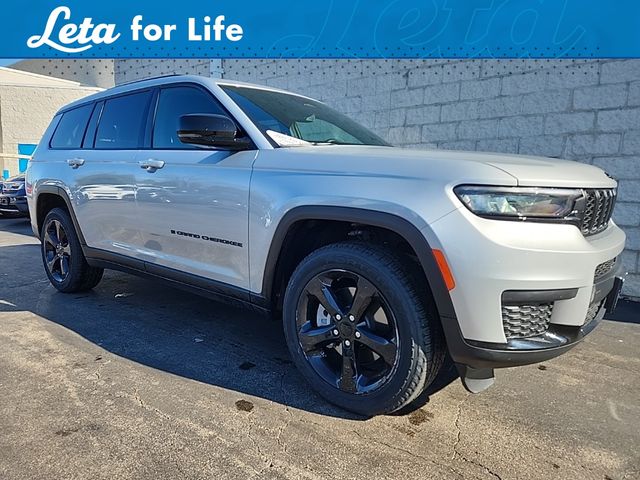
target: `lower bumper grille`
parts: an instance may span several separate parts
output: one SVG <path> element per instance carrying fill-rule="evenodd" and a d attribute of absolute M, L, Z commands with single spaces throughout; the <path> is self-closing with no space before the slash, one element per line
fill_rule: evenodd
<path fill-rule="evenodd" d="M 603 299 L 602 301 L 594 303 L 589 306 L 585 320 L 585 325 L 589 323 L 594 320 L 598 313 L 604 301 Z"/>
<path fill-rule="evenodd" d="M 616 257 L 600 264 L 596 267 L 594 276 L 594 280 L 597 280 L 610 272 L 616 263 Z"/>
<path fill-rule="evenodd" d="M 551 317 L 553 308 L 553 303 L 531 304 L 533 305 L 502 305 L 502 316 L 504 332 L 507 339 L 518 338 L 525 338 L 539 335 L 547 331 Z"/>

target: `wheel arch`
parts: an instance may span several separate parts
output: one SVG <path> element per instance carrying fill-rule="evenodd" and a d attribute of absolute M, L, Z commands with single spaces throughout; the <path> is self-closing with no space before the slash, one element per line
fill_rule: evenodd
<path fill-rule="evenodd" d="M 455 318 L 454 308 L 450 295 L 428 241 L 416 226 L 409 221 L 395 214 L 351 207 L 333 206 L 300 206 L 289 210 L 282 218 L 276 228 L 268 253 L 263 276 L 261 300 L 274 306 L 274 295 L 278 286 L 279 268 L 282 264 L 283 252 L 287 240 L 300 222 L 309 221 L 337 222 L 363 227 L 370 227 L 382 229 L 395 233 L 407 243 L 413 251 L 423 272 L 439 313 L 441 317 Z"/>
<path fill-rule="evenodd" d="M 84 247 L 86 243 L 73 209 L 71 201 L 67 193 L 62 187 L 54 185 L 43 185 L 38 188 L 35 203 L 36 208 L 35 219 L 38 235 L 40 234 L 44 220 L 48 212 L 54 208 L 65 208 L 68 212 L 71 218 L 78 236 L 81 245 Z"/>

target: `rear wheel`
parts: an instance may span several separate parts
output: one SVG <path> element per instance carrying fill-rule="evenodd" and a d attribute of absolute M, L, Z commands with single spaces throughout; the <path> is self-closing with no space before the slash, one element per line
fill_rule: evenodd
<path fill-rule="evenodd" d="M 43 263 L 48 277 L 52 285 L 61 292 L 70 293 L 89 290 L 95 287 L 101 280 L 104 269 L 92 267 L 87 263 L 82 251 L 79 239 L 69 215 L 64 209 L 54 208 L 47 215 L 43 223 L 41 234 L 42 243 L 41 248 Z"/>
<path fill-rule="evenodd" d="M 317 391 L 330 401 L 346 409 L 366 415 L 394 412 L 408 405 L 433 381 L 444 359 L 444 345 L 440 328 L 425 285 L 419 285 L 405 263 L 397 256 L 382 248 L 358 243 L 338 243 L 319 249 L 304 259 L 291 277 L 285 296 L 283 318 L 288 345 L 297 366 Z"/>

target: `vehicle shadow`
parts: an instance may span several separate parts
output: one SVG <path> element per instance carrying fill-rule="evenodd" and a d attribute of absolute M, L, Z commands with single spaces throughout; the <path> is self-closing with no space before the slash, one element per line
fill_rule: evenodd
<path fill-rule="evenodd" d="M 164 284 L 117 272 L 107 271 L 100 285 L 91 292 L 79 294 L 61 294 L 49 285 L 43 271 L 38 245 L 0 245 L 0 311 L 28 311 L 73 331 L 111 353 L 141 364 L 200 382 L 254 396 L 319 414 L 356 420 L 364 418 L 335 407 L 316 394 L 298 373 L 289 356 L 280 322 L 261 315 L 178 290 Z M 433 387 L 412 408 L 424 405 L 432 395 L 456 378 L 453 368 L 445 368 Z M 0 231 L 31 235 L 27 222 L 16 222 L 9 224 L 0 220 Z M 20 275 L 7 275 L 7 267 L 20 265 Z"/>
<path fill-rule="evenodd" d="M 605 316 L 606 320 L 621 322 L 626 323 L 640 324 L 640 302 L 635 302 L 628 299 L 621 299 L 618 303 L 615 311 Z"/>

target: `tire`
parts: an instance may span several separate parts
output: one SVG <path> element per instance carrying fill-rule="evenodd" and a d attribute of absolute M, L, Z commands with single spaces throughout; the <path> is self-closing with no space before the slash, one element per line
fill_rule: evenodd
<path fill-rule="evenodd" d="M 103 269 L 90 266 L 85 259 L 78 236 L 68 212 L 60 208 L 54 208 L 46 215 L 41 232 L 41 251 L 44 268 L 51 284 L 59 291 L 65 293 L 71 293 L 87 291 L 97 286 L 103 276 Z"/>
<path fill-rule="evenodd" d="M 433 382 L 444 360 L 445 346 L 439 318 L 426 286 L 419 283 L 409 264 L 385 248 L 357 242 L 346 242 L 324 246 L 304 258 L 292 275 L 285 293 L 283 308 L 284 330 L 288 346 L 295 364 L 314 389 L 331 402 L 347 410 L 368 416 L 395 412 L 410 404 Z"/>

